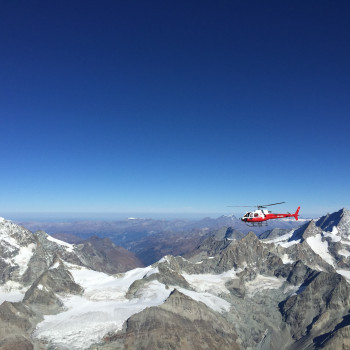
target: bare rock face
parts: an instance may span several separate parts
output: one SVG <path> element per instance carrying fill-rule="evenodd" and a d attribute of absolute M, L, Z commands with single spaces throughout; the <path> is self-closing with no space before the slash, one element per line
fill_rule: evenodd
<path fill-rule="evenodd" d="M 301 242 L 303 243 L 295 244 L 287 248 L 278 247 L 277 250 L 281 253 L 287 254 L 291 260 L 296 261 L 300 261 L 304 262 L 308 266 L 314 268 L 318 270 L 322 269 L 322 270 L 330 272 L 334 272 L 334 268 L 330 265 L 319 255 L 315 253 L 312 249 L 307 243 L 306 241 Z"/>
<path fill-rule="evenodd" d="M 279 265 L 282 264 L 282 260 L 278 256 L 273 253 L 275 249 L 273 245 L 264 244 L 258 239 L 254 233 L 250 232 L 243 238 L 240 241 L 234 242 L 229 245 L 221 252 L 217 266 L 219 270 L 226 271 L 233 268 L 237 269 L 239 268 L 243 269 L 248 266 L 253 267 L 257 267 L 261 272 L 265 271 L 269 274 L 273 274 L 273 270 Z"/>
<path fill-rule="evenodd" d="M 108 238 L 100 238 L 96 236 L 93 236 L 79 245 L 79 249 L 78 254 L 83 264 L 97 271 L 101 271 L 112 274 L 124 272 L 135 268 L 144 266 L 142 262 L 137 258 L 135 254 L 119 246 L 117 246 Z"/>
<path fill-rule="evenodd" d="M 148 308 L 139 313 L 134 315 L 128 319 L 124 326 L 124 329 L 116 334 L 110 334 L 104 338 L 104 343 L 97 348 L 102 349 L 151 349 L 158 350 L 169 349 L 190 350 L 194 349 L 201 350 L 230 349 L 235 350 L 241 349 L 237 341 L 237 336 L 233 326 L 228 323 L 221 315 L 211 310 L 205 305 L 190 298 L 175 290 L 174 290 L 162 306 Z"/>
<path fill-rule="evenodd" d="M 280 309 L 283 316 L 284 320 L 290 327 L 293 338 L 298 340 L 314 329 L 320 328 L 318 322 L 322 322 L 322 326 L 320 330 L 321 334 L 334 323 L 334 320 L 342 317 L 344 313 L 350 308 L 350 285 L 346 282 L 345 278 L 338 274 L 332 273 L 319 272 L 314 274 L 306 281 L 307 285 L 301 287 L 301 291 L 296 295 L 292 296 L 280 304 Z M 327 317 L 324 316 L 326 313 Z"/>
<path fill-rule="evenodd" d="M 29 308 L 20 302 L 15 303 L 5 302 L 0 305 L 0 350 L 13 350 L 15 349 L 32 350 L 33 348 L 29 335 L 38 319 L 34 312 Z"/>
<path fill-rule="evenodd" d="M 322 234 L 322 229 L 317 226 L 316 225 L 313 219 L 294 231 L 293 235 L 290 239 L 290 241 L 296 240 L 300 240 L 302 242 L 306 240 L 307 238 L 312 237 L 318 234 Z"/>
<path fill-rule="evenodd" d="M 18 335 L 20 336 L 9 336 L 0 340 L 0 350 L 34 350 L 34 347 L 30 340 L 25 337 L 26 336 L 22 336 Z"/>
<path fill-rule="evenodd" d="M 208 237 L 195 249 L 192 252 L 185 255 L 186 258 L 190 258 L 193 261 L 199 261 L 204 258 L 213 257 L 217 255 L 229 245 L 234 241 L 241 240 L 245 235 L 239 231 L 234 229 L 231 227 L 228 228 L 224 227 L 221 230 L 217 230 L 215 234 Z"/>
<path fill-rule="evenodd" d="M 259 235 L 258 234 L 259 239 L 274 239 L 284 235 L 291 231 L 289 230 L 291 229 L 286 229 L 274 228 L 270 230 L 268 230 L 264 232 Z"/>
<path fill-rule="evenodd" d="M 314 339 L 315 348 L 318 349 L 334 350 L 335 349 L 350 349 L 350 315 L 346 315 L 340 323 L 336 325 L 336 327 L 330 332 L 322 335 Z"/>
<path fill-rule="evenodd" d="M 79 285 L 75 283 L 73 278 L 69 271 L 66 270 L 62 262 L 59 259 L 50 269 L 45 271 L 32 285 L 25 294 L 23 301 L 27 304 L 33 305 L 35 309 L 43 310 L 47 313 L 58 312 L 63 306 L 62 302 L 56 294 L 83 294 L 83 288 Z"/>

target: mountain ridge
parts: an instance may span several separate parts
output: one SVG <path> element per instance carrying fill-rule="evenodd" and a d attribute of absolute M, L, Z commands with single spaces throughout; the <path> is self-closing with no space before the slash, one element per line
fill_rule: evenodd
<path fill-rule="evenodd" d="M 206 349 L 208 343 L 212 349 L 269 349 L 289 350 L 318 348 L 322 346 L 332 346 L 350 341 L 349 327 L 350 289 L 350 255 L 347 232 L 343 230 L 347 217 L 340 211 L 332 217 L 333 227 L 328 217 L 319 223 L 311 221 L 286 233 L 282 231 L 269 232 L 261 240 L 253 231 L 242 237 L 240 232 L 226 227 L 211 231 L 191 253 L 185 256 L 168 255 L 151 265 L 116 274 L 101 263 L 101 252 L 113 247 L 108 239 L 94 238 L 82 245 L 72 245 L 55 239 L 40 231 L 34 233 L 4 221 L 0 221 L 0 248 L 6 255 L 0 257 L 6 276 L 0 283 L 0 296 L 4 301 L 0 306 L 3 315 L 0 319 L 0 334 L 9 346 L 33 348 L 84 349 L 142 348 L 145 343 L 155 349 L 169 347 Z M 26 267 L 17 264 L 25 261 Z"/>

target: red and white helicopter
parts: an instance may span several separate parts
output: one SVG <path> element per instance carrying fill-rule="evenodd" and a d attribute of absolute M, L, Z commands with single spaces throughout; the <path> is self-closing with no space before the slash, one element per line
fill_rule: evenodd
<path fill-rule="evenodd" d="M 269 204 L 253 206 L 229 206 L 232 207 L 257 207 L 257 210 L 256 210 L 252 212 L 247 212 L 241 219 L 242 221 L 246 223 L 250 223 L 254 226 L 256 224 L 260 226 L 262 225 L 262 223 L 267 221 L 267 220 L 284 218 L 289 217 L 294 217 L 296 221 L 297 219 L 298 221 L 299 209 L 300 211 L 300 206 L 299 206 L 294 214 L 289 213 L 283 214 L 276 214 L 264 209 L 265 208 L 269 206 L 281 204 L 285 203 L 286 202 L 281 202 L 279 203 Z"/>

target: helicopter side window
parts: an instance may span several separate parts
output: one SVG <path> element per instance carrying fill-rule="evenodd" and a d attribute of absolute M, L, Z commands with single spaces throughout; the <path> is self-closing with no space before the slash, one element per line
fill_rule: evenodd
<path fill-rule="evenodd" d="M 259 216 L 258 213 L 254 213 L 254 217 L 258 217 Z"/>
<path fill-rule="evenodd" d="M 250 217 L 252 218 L 253 217 L 253 213 L 250 213 Z"/>

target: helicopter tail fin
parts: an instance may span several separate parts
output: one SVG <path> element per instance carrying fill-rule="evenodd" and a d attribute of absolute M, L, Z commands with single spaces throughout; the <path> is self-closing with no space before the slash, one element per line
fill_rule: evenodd
<path fill-rule="evenodd" d="M 300 210 L 300 206 L 299 206 L 293 216 L 294 216 L 296 220 L 298 220 L 299 210 Z"/>

